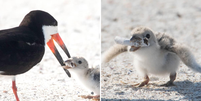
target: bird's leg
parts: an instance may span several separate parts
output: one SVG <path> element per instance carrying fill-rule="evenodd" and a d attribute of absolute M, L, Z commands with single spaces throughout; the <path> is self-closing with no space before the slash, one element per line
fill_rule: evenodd
<path fill-rule="evenodd" d="M 13 77 L 12 82 L 12 89 L 16 99 L 16 101 L 20 101 L 17 94 L 17 89 L 15 81 L 15 77 Z"/>
<path fill-rule="evenodd" d="M 171 73 L 169 77 L 170 77 L 170 81 L 167 82 L 167 83 L 160 85 L 163 86 L 167 87 L 171 86 L 175 86 L 174 83 L 173 83 L 176 78 L 176 73 Z"/>
<path fill-rule="evenodd" d="M 133 86 L 138 87 L 142 87 L 148 84 L 149 80 L 149 79 L 148 75 L 145 75 L 143 82 L 133 85 Z"/>

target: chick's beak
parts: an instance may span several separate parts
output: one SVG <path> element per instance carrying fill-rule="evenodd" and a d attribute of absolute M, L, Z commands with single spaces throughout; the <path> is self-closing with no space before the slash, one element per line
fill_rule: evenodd
<path fill-rule="evenodd" d="M 74 64 L 71 59 L 66 60 L 64 63 L 65 63 L 65 67 L 64 65 L 63 68 L 68 69 L 73 68 Z"/>
<path fill-rule="evenodd" d="M 65 66 L 65 63 L 64 63 L 62 58 L 57 49 L 55 46 L 55 45 L 53 40 L 55 40 L 62 49 L 66 54 L 69 58 L 71 57 L 63 41 L 58 33 L 51 35 L 51 39 L 47 42 L 47 44 L 52 52 L 55 56 L 61 65 L 61 66 Z M 70 72 L 69 71 L 64 69 L 68 76 L 71 77 Z"/>

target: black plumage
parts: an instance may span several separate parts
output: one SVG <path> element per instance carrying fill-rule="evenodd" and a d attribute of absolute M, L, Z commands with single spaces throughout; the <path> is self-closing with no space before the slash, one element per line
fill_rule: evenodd
<path fill-rule="evenodd" d="M 25 16 L 19 27 L 3 30 L 0 31 L 0 70 L 0 74 L 5 75 L 15 75 L 23 73 L 29 70 L 35 65 L 40 62 L 44 54 L 45 49 L 45 45 L 44 36 L 42 29 L 42 26 L 45 25 L 57 26 L 57 21 L 49 14 L 43 11 L 36 10 L 29 13 Z"/>
<path fill-rule="evenodd" d="M 63 60 L 58 52 L 58 51 L 55 46 L 53 40 L 55 40 L 62 48 L 69 57 L 71 57 L 70 56 L 66 47 L 59 35 L 57 31 L 57 21 L 48 13 L 43 11 L 37 10 L 33 11 L 32 11 L 26 15 L 18 27 L 2 30 L 0 30 L 0 75 L 13 75 L 12 88 L 17 101 L 19 101 L 19 99 L 17 93 L 17 89 L 15 81 L 15 75 L 21 74 L 26 72 L 29 70 L 38 63 L 40 62 L 44 54 L 46 41 L 48 41 L 47 43 L 53 53 L 56 57 L 62 66 L 63 64 Z M 45 41 L 45 37 L 50 37 L 52 38 Z M 65 71 L 70 77 L 70 74 L 67 69 Z M 47 29 L 43 29 L 43 27 L 49 28 Z"/>

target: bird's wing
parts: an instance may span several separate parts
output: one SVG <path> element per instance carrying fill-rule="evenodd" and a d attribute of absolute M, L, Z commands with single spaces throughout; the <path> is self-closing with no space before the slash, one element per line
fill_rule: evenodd
<path fill-rule="evenodd" d="M 188 47 L 183 44 L 181 44 L 177 42 L 172 38 L 170 36 L 163 34 L 160 33 L 156 34 L 156 37 L 160 46 L 160 48 L 176 54 L 182 61 L 184 64 L 195 71 L 200 72 L 201 74 L 201 66 L 197 63 L 195 58 L 194 57 L 193 53 L 190 51 Z"/>
<path fill-rule="evenodd" d="M 90 78 L 95 82 L 97 86 L 100 86 L 100 69 L 98 68 L 89 68 L 87 72 L 88 75 L 89 73 Z"/>
<path fill-rule="evenodd" d="M 36 36 L 32 35 L 34 33 L 28 30 L 20 30 L 17 28 L 12 28 L 14 29 L 6 30 L 1 30 L 0 33 L 0 68 L 1 74 L 10 75 L 14 75 L 26 72 L 28 70 L 35 65 L 41 60 L 44 53 L 44 45 L 37 43 L 39 39 Z"/>
<path fill-rule="evenodd" d="M 17 27 L 15 28 L 3 30 L 0 30 L 0 42 L 2 43 L 9 42 L 13 41 L 14 42 L 18 41 L 27 42 L 31 43 L 39 41 L 39 40 L 35 35 L 34 37 L 34 33 L 28 29 L 23 27 Z"/>
<path fill-rule="evenodd" d="M 158 42 L 158 43 L 160 46 L 160 48 L 171 52 L 175 53 L 175 52 L 173 48 L 176 43 L 176 41 L 172 38 L 164 33 L 158 33 L 156 34 L 156 38 Z"/>
<path fill-rule="evenodd" d="M 96 68 L 94 71 L 94 78 L 92 78 L 96 81 L 100 82 L 100 72 L 99 68 Z"/>

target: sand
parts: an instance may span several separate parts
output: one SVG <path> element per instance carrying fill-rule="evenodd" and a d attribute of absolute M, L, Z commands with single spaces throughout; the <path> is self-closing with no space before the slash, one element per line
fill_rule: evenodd
<path fill-rule="evenodd" d="M 98 0 L 51 0 L 15 0 L 17 1 L 9 0 L 1 0 L 0 12 L 0 29 L 5 29 L 13 27 L 18 26 L 25 15 L 32 10 L 43 10 L 49 13 L 56 18 L 59 24 L 59 33 L 67 47 L 72 57 L 73 56 L 82 56 L 86 58 L 91 66 L 95 66 L 99 65 L 100 57 L 100 1 Z M 16 79 L 18 90 L 18 95 L 21 101 L 85 101 L 87 100 L 78 97 L 78 95 L 87 95 L 91 93 L 84 89 L 72 78 L 67 77 L 67 76 L 61 67 L 59 63 L 51 52 L 49 48 L 46 46 L 45 54 L 41 62 L 26 73 L 17 76 Z M 0 77 L 0 101 L 15 101 L 15 98 L 12 92 L 11 85 L 11 79 L 6 77 Z M 68 58 L 58 46 L 59 51 L 62 55 L 64 60 Z"/>
<path fill-rule="evenodd" d="M 155 31 L 160 32 L 164 32 L 169 35 L 175 38 L 179 42 L 188 46 L 193 53 L 198 63 L 201 64 L 201 57 L 200 53 L 201 49 L 200 42 L 201 44 L 201 27 L 200 29 L 201 23 L 201 6 L 200 8 L 201 1 L 197 0 L 192 1 L 186 0 L 121 0 L 102 0 L 101 17 L 101 53 L 103 53 L 110 47 L 115 44 L 114 40 L 115 36 L 125 37 L 129 38 L 130 31 L 134 28 L 138 26 L 145 26 L 149 27 Z M 131 85 L 138 83 L 142 81 L 142 77 L 137 73 L 132 63 L 133 59 L 131 55 L 127 53 L 123 53 L 101 67 L 102 72 L 101 85 L 102 92 L 101 93 L 102 97 L 102 101 L 107 101 L 111 100 L 118 101 L 126 101 L 130 100 L 134 101 L 145 100 L 183 100 L 181 101 L 190 100 L 201 100 L 201 79 L 201 74 L 193 71 L 186 66 L 181 62 L 177 73 L 177 77 L 175 83 L 178 86 L 168 87 L 159 87 L 158 85 L 165 83 L 169 80 L 169 75 L 163 76 L 150 75 L 151 79 L 149 85 L 141 88 L 137 87 L 132 87 Z"/>

